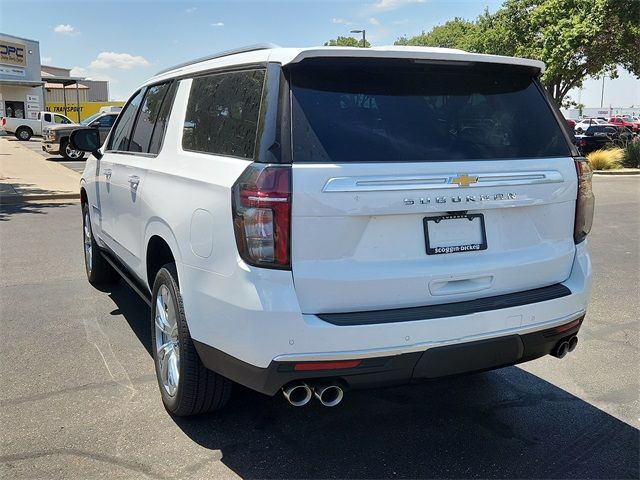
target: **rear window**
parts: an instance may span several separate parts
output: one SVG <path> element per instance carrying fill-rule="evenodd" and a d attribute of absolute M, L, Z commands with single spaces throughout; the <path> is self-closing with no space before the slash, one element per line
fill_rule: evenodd
<path fill-rule="evenodd" d="M 496 65 L 481 66 L 477 65 L 456 66 L 432 64 L 401 60 L 314 59 L 289 67 L 292 96 L 292 137 L 294 162 L 377 162 L 479 160 L 570 156 L 570 147 L 558 122 L 529 69 Z"/>

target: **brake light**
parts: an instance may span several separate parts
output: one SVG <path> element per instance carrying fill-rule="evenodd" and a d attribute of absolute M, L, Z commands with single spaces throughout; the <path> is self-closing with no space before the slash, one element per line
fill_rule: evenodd
<path fill-rule="evenodd" d="M 240 256 L 248 264 L 260 267 L 290 269 L 290 225 L 291 203 L 291 166 L 253 163 L 243 173 L 233 186 L 232 193 L 232 203 L 236 241 Z"/>
<path fill-rule="evenodd" d="M 6 118 L 3 117 L 2 120 L 2 126 L 5 126 L 6 124 Z"/>
<path fill-rule="evenodd" d="M 584 139 L 580 139 L 578 143 L 578 146 L 583 147 L 585 147 L 587 145 L 587 141 Z"/>
<path fill-rule="evenodd" d="M 583 241 L 591 230 L 593 220 L 595 199 L 592 188 L 592 170 L 586 159 L 583 158 L 575 160 L 578 183 L 574 230 L 574 241 L 577 244 Z"/>

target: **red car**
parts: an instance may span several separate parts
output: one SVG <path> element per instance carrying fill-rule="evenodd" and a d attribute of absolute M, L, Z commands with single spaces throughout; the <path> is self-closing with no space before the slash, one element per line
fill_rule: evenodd
<path fill-rule="evenodd" d="M 576 121 L 575 121 L 571 119 L 565 119 L 568 126 L 572 131 L 574 130 L 576 125 Z"/>
<path fill-rule="evenodd" d="M 610 124 L 613 124 L 617 126 L 622 126 L 630 128 L 634 132 L 640 132 L 640 126 L 637 122 L 630 121 L 621 116 L 616 116 L 612 117 L 608 120 Z"/>

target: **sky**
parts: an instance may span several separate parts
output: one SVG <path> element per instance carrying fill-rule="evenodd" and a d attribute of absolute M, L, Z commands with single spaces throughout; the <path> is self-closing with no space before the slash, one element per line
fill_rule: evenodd
<path fill-rule="evenodd" d="M 446 0 L 274 1 L 212 1 L 206 2 L 166 0 L 48 0 L 0 0 L 0 32 L 40 41 L 42 64 L 72 68 L 72 75 L 110 81 L 110 98 L 116 100 L 126 100 L 141 83 L 161 69 L 216 52 L 253 44 L 269 42 L 288 47 L 321 45 L 325 42 L 340 35 L 350 35 L 349 30 L 365 28 L 367 40 L 376 46 L 393 44 L 399 37 L 416 35 L 457 16 L 469 19 L 475 18 L 487 8 L 493 12 L 500 7 L 502 0 Z M 640 80 L 622 71 L 619 80 L 605 79 L 604 106 L 640 106 Z M 602 81 L 588 80 L 581 92 L 571 92 L 571 97 L 590 107 L 600 106 Z"/>

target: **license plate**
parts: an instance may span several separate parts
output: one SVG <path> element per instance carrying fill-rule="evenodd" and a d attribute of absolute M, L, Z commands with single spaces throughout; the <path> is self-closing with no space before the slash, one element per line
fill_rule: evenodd
<path fill-rule="evenodd" d="M 423 221 L 424 225 L 426 246 L 426 251 L 428 255 L 444 254 L 464 252 L 478 251 L 487 249 L 487 245 L 484 221 L 484 216 L 481 214 L 461 214 L 459 215 L 449 215 L 433 217 L 425 217 Z"/>

